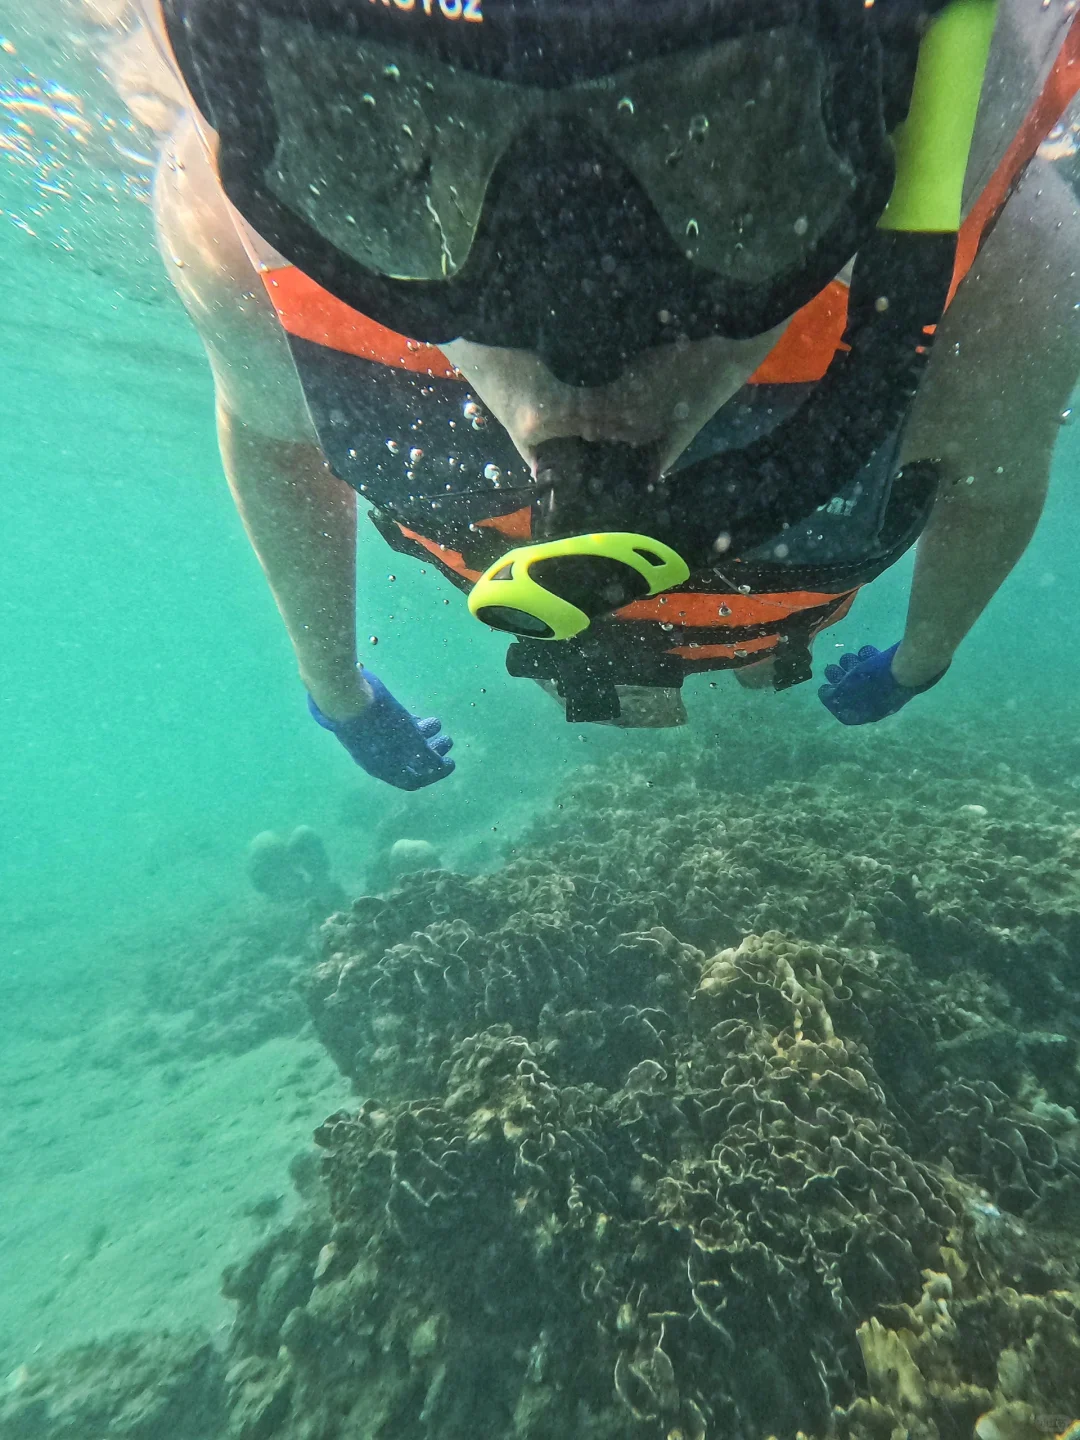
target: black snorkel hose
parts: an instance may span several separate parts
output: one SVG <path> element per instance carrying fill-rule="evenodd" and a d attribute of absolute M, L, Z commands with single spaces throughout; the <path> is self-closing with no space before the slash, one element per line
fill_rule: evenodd
<path fill-rule="evenodd" d="M 567 535 L 590 529 L 643 531 L 675 548 L 694 572 L 726 564 L 781 534 L 844 491 L 904 424 L 927 364 L 934 332 L 946 306 L 955 263 L 956 234 L 880 231 L 869 239 L 855 260 L 844 339 L 822 380 L 796 412 L 750 446 L 704 459 L 648 485 L 643 478 L 651 453 L 628 446 L 578 446 L 558 441 L 547 442 L 537 478 L 548 485 L 540 504 L 540 535 Z"/>
<path fill-rule="evenodd" d="M 851 283 L 847 325 L 842 343 L 822 380 L 798 411 L 765 437 L 742 450 L 706 459 L 660 481 L 651 499 L 659 521 L 658 535 L 682 554 L 692 568 L 744 553 L 781 534 L 787 526 L 805 519 L 845 489 L 904 424 L 928 363 L 934 333 L 947 304 L 956 255 L 956 234 L 877 231 L 858 254 Z"/>

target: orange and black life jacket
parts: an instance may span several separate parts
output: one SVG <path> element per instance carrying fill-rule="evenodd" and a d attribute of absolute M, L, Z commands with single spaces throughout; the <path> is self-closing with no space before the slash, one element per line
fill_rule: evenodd
<path fill-rule="evenodd" d="M 539 491 L 508 437 L 439 349 L 399 335 L 345 305 L 295 267 L 265 269 L 264 282 L 287 334 L 319 439 L 333 470 L 371 503 L 371 519 L 394 550 L 433 563 L 464 591 L 502 554 L 532 537 Z M 793 524 L 764 546 L 697 575 L 673 591 L 627 605 L 573 642 L 516 641 L 507 655 L 510 673 L 554 680 L 568 701 L 568 720 L 608 718 L 605 708 L 616 684 L 679 686 L 687 673 L 743 666 L 773 656 L 778 689 L 809 678 L 812 637 L 847 612 L 859 587 L 884 571 L 916 540 L 929 514 L 937 484 L 930 465 L 910 466 L 898 478 L 894 461 L 900 435 L 894 434 L 848 487 L 806 522 Z M 744 388 L 701 432 L 685 459 L 747 446 L 779 425 L 821 380 L 844 339 L 848 288 L 836 280 L 796 314 L 778 343 Z M 1080 26 L 1074 26 L 1038 99 L 961 230 L 950 300 L 1035 151 L 1080 87 Z"/>

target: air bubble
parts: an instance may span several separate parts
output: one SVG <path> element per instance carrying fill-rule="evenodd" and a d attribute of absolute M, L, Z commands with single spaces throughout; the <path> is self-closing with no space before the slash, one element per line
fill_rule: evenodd
<path fill-rule="evenodd" d="M 377 645 L 379 642 L 378 637 L 374 635 L 370 635 L 368 638 L 370 645 Z"/>
<path fill-rule="evenodd" d="M 484 478 L 490 482 L 497 483 L 501 478 L 502 473 L 499 467 L 493 463 L 489 463 L 484 466 L 483 474 Z"/>
<path fill-rule="evenodd" d="M 419 447 L 412 447 L 409 452 L 409 460 L 411 464 L 417 464 L 423 457 L 424 451 Z"/>
<path fill-rule="evenodd" d="M 809 222 L 807 216 L 799 216 L 794 223 L 794 233 L 799 236 L 803 236 L 808 232 L 809 226 Z"/>
<path fill-rule="evenodd" d="M 661 630 L 668 632 L 672 631 L 674 628 L 673 622 L 661 622 L 660 626 Z"/>
<path fill-rule="evenodd" d="M 697 114 L 690 119 L 689 126 L 689 138 L 700 143 L 704 141 L 709 128 L 709 121 L 707 116 L 703 114 Z"/>
<path fill-rule="evenodd" d="M 387 439 L 385 443 L 388 450 L 391 454 L 395 454 L 399 453 L 401 447 L 398 441 L 391 439 Z"/>
<path fill-rule="evenodd" d="M 718 610 L 718 614 L 722 617 L 729 617 L 732 613 L 731 608 L 725 604 L 721 604 Z"/>
<path fill-rule="evenodd" d="M 633 116 L 635 112 L 634 101 L 628 96 L 624 96 L 619 101 L 617 107 L 617 112 Z"/>
<path fill-rule="evenodd" d="M 687 419 L 690 412 L 689 405 L 684 401 L 680 401 L 675 404 L 673 412 L 675 419 L 681 421 Z"/>
<path fill-rule="evenodd" d="M 400 71 L 398 66 L 392 62 L 384 66 L 383 73 L 385 78 L 397 81 L 400 77 Z"/>
<path fill-rule="evenodd" d="M 738 587 L 738 593 L 741 595 L 749 595 L 751 592 L 751 587 L 748 585 L 742 585 Z"/>

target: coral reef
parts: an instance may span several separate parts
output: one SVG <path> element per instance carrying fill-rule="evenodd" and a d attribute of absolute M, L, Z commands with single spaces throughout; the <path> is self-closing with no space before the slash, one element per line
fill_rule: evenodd
<path fill-rule="evenodd" d="M 1071 1413 L 1074 1355 L 1063 1337 L 1076 1308 L 1080 1176 L 1076 1121 L 1080 828 L 1033 784 L 1000 767 L 974 784 L 950 776 L 823 765 L 814 781 L 776 782 L 715 798 L 702 781 L 707 768 L 585 774 L 503 870 L 483 877 L 419 874 L 391 896 L 366 898 L 324 926 L 325 955 L 306 985 L 316 1029 L 366 1101 L 320 1129 L 332 1210 L 310 1299 L 288 1323 L 300 1343 L 284 1345 L 293 1399 L 279 1433 L 317 1412 L 311 1434 L 547 1435 L 971 1435 L 980 1416 Z"/>
<path fill-rule="evenodd" d="M 769 933 L 709 961 L 660 932 L 645 951 L 666 962 L 673 1018 L 657 1031 L 657 1057 L 622 1056 L 617 1084 L 555 1083 L 542 1062 L 565 1066 L 559 1043 L 493 1026 L 451 1045 L 436 1098 L 365 1103 L 357 1114 L 332 1116 L 319 1131 L 334 1223 L 308 1278 L 313 1296 L 262 1349 L 265 1364 L 285 1346 L 293 1424 L 303 1418 L 313 1434 L 474 1433 L 551 1437 L 570 1433 L 751 1434 L 827 1425 L 833 1403 L 854 1397 L 863 1370 L 856 1329 L 883 1304 L 918 1295 L 921 1269 L 937 1257 L 955 1214 L 945 1184 L 903 1150 L 864 1045 L 837 1035 L 829 1006 L 857 1013 L 841 955 Z M 272 1384 L 284 1387 L 279 1359 Z"/>
<path fill-rule="evenodd" d="M 298 826 L 287 839 L 272 831 L 264 831 L 254 837 L 248 846 L 247 871 L 253 887 L 270 900 L 283 905 L 304 905 L 318 913 L 321 918 L 344 903 L 344 892 L 332 878 L 329 857 L 322 839 L 311 826 Z"/>
<path fill-rule="evenodd" d="M 646 776 L 628 762 L 580 775 L 498 871 L 472 877 L 426 868 L 329 919 L 301 987 L 318 1035 L 357 1091 L 357 1106 L 329 1117 L 316 1133 L 320 1162 L 301 1161 L 305 1209 L 226 1274 L 225 1292 L 238 1306 L 223 1377 L 229 1440 L 567 1440 L 1028 1440 L 1065 1431 L 1080 1414 L 1080 829 L 1068 787 L 1049 790 L 976 740 L 961 734 L 920 748 L 918 769 L 891 739 L 805 737 L 722 755 L 681 741 L 657 747 Z M 1052 763 L 1080 774 L 1080 744 L 1061 736 Z"/>
<path fill-rule="evenodd" d="M 342 1044 L 358 1078 L 398 1087 L 397 1101 L 370 1100 L 320 1127 L 331 1214 L 306 1237 L 303 1280 L 312 1294 L 254 1349 L 263 1388 L 279 1398 L 281 1436 L 387 1435 L 402 1430 L 435 1436 L 712 1435 L 967 1436 L 994 1405 L 1025 1403 L 1033 1415 L 1070 1408 L 1073 1353 L 1063 1337 L 1080 1300 L 1075 1249 L 1061 1239 L 1060 1216 L 1041 1213 L 1044 1195 L 1067 1192 L 1073 1168 L 1033 1119 L 994 1140 L 1014 1161 L 1004 1181 L 970 1163 L 969 1174 L 1008 1187 L 1024 1162 L 1043 1189 L 1023 1196 L 1031 1226 L 1011 1217 L 959 1171 L 967 1122 L 941 1129 L 937 1151 L 914 1144 L 872 1059 L 895 1015 L 903 961 L 864 949 L 753 935 L 709 958 L 664 930 L 631 933 L 604 950 L 597 930 L 576 935 L 565 908 L 538 967 L 526 929 L 514 1022 L 488 1025 L 489 987 L 513 927 L 506 921 L 483 933 L 444 919 L 397 945 L 394 915 L 372 900 L 327 926 L 332 955 L 311 989 L 316 1008 L 351 1003 L 344 964 L 370 971 L 362 1000 L 370 1027 Z M 646 1018 L 653 1042 L 619 1051 L 611 998 L 621 973 L 624 1010 Z M 569 1050 L 557 1021 L 590 1010 L 569 977 L 588 960 L 594 963 L 593 1007 L 609 1006 L 602 1024 L 575 1019 Z M 440 878 L 435 893 L 457 899 L 522 878 Z M 409 1004 L 421 1018 L 403 1063 L 401 1034 L 378 1023 Z M 946 1098 L 931 1090 L 924 1108 L 944 1114 L 958 1103 L 959 1080 Z M 931 1019 L 916 1008 L 913 1023 L 933 1055 Z M 263 1302 L 259 1290 L 240 1310 L 242 1335 Z M 343 946 L 362 931 L 370 945 L 342 964 Z M 537 879 L 549 906 L 560 891 L 542 869 Z M 1007 1126 L 1004 1093 L 983 1094 Z"/>
<path fill-rule="evenodd" d="M 399 838 L 391 845 L 387 857 L 387 865 L 391 875 L 394 879 L 424 870 L 440 868 L 440 859 L 437 850 L 429 841 L 418 839 Z"/>
<path fill-rule="evenodd" d="M 429 840 L 399 836 L 391 842 L 378 845 L 367 865 L 365 873 L 365 885 L 371 892 L 380 893 L 401 885 L 406 877 L 425 871 L 431 871 L 443 868 L 441 851 Z"/>

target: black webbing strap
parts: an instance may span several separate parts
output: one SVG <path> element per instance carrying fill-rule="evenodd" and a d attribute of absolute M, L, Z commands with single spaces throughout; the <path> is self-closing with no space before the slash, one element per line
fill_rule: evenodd
<path fill-rule="evenodd" d="M 785 527 L 808 517 L 850 484 L 905 421 L 927 363 L 933 332 L 943 313 L 952 277 L 956 234 L 918 234 L 878 231 L 857 257 L 849 298 L 848 323 L 843 342 L 827 372 L 805 403 L 768 435 L 742 449 L 713 456 L 671 474 L 653 488 L 651 533 L 675 547 L 694 571 L 716 563 L 718 555 L 738 556 L 782 533 Z M 611 516 L 606 495 L 595 506 L 609 530 L 640 516 L 640 498 L 636 496 L 632 515 Z"/>

